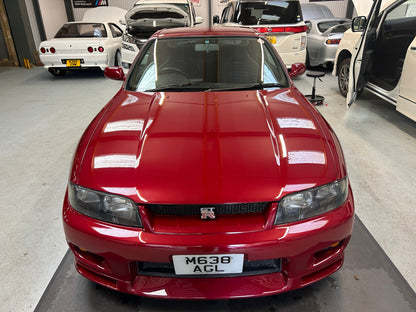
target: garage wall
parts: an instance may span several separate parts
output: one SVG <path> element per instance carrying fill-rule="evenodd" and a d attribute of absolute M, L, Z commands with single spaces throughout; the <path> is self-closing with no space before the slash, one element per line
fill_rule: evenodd
<path fill-rule="evenodd" d="M 44 26 L 47 39 L 53 38 L 56 33 L 62 25 L 68 21 L 65 6 L 64 0 L 38 0 Z"/>
<path fill-rule="evenodd" d="M 33 4 L 33 0 L 25 0 L 28 16 L 31 27 L 32 32 L 34 41 L 35 42 L 35 46 L 38 47 L 41 41 L 39 30 L 36 20 L 34 8 Z"/>
<path fill-rule="evenodd" d="M 194 4 L 196 15 L 204 18 L 204 25 L 208 25 L 209 18 L 208 13 L 208 0 L 198 0 L 200 1 L 195 0 Z M 118 7 L 123 9 L 128 10 L 132 7 L 137 0 L 108 0 L 109 7 L 110 6 Z M 82 20 L 84 13 L 87 9 L 81 8 L 73 8 L 75 22 L 76 21 Z M 221 13 L 223 5 L 219 6 L 220 0 L 210 0 L 216 4 L 212 7 L 221 7 Z M 53 0 L 42 0 L 45 1 L 55 1 Z"/>
<path fill-rule="evenodd" d="M 108 5 L 111 6 L 118 7 L 127 10 L 129 10 L 137 0 L 108 0 Z M 84 13 L 84 12 L 89 9 L 81 8 L 73 8 L 74 17 L 75 21 L 79 21 L 82 20 Z"/>
<path fill-rule="evenodd" d="M 314 2 L 307 0 L 300 0 L 300 3 L 314 3 L 327 6 L 336 17 L 346 17 L 347 13 L 348 0 L 338 1 L 314 1 Z"/>

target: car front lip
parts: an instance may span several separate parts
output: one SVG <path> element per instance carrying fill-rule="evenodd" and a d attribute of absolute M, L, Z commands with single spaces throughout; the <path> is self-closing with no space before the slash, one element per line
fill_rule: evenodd
<path fill-rule="evenodd" d="M 64 228 L 67 240 L 75 256 L 76 267 L 79 273 L 99 284 L 123 292 L 150 297 L 162 297 L 174 299 L 218 299 L 265 296 L 296 289 L 317 281 L 333 273 L 342 266 L 345 248 L 351 236 L 354 214 L 352 193 L 350 192 L 347 201 L 340 207 L 326 214 L 307 220 L 287 225 L 275 226 L 268 230 L 248 233 L 215 234 L 201 235 L 163 234 L 151 233 L 138 229 L 118 226 L 98 221 L 80 214 L 73 209 L 65 198 L 63 214 Z M 248 276 L 194 278 L 138 275 L 137 270 L 137 261 L 165 263 L 171 262 L 173 255 L 217 254 L 220 253 L 243 253 L 248 260 L 282 259 L 282 272 Z M 335 243 L 340 243 L 335 247 L 329 247 Z"/>

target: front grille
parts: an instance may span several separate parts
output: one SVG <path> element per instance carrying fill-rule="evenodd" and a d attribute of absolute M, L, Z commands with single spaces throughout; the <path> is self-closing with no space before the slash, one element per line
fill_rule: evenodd
<path fill-rule="evenodd" d="M 215 215 L 225 215 L 248 214 L 254 214 L 261 213 L 271 204 L 268 202 L 259 202 L 255 203 L 238 203 L 234 204 L 200 205 L 177 205 L 155 204 L 145 205 L 150 211 L 153 215 L 180 216 L 201 216 L 201 208 L 207 207 L 211 208 L 215 208 Z"/>
<path fill-rule="evenodd" d="M 221 274 L 212 274 L 190 275 L 176 275 L 174 269 L 173 263 L 171 263 L 138 262 L 138 274 L 148 276 L 169 277 L 204 278 L 222 277 L 245 276 L 260 275 L 264 274 L 277 273 L 281 271 L 281 259 L 272 259 L 268 260 L 262 260 L 250 261 L 244 260 L 243 269 L 243 273 Z"/>

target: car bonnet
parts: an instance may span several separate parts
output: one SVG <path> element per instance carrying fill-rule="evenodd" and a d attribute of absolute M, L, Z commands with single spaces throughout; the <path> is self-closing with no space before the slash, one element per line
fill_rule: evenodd
<path fill-rule="evenodd" d="M 345 175 L 345 166 L 336 137 L 317 112 L 295 88 L 267 91 L 180 92 L 162 93 L 119 92 L 106 112 L 99 116 L 100 121 L 91 137 L 84 137 L 82 141 L 89 142 L 84 154 L 82 164 L 74 163 L 71 181 L 91 188 L 128 196 L 139 202 L 168 203 L 193 203 L 256 202 L 277 200 L 288 193 L 331 182 Z"/>

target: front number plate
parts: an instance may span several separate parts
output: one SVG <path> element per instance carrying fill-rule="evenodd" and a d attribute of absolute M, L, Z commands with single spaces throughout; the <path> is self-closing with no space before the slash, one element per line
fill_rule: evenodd
<path fill-rule="evenodd" d="M 174 255 L 173 258 L 174 267 L 176 275 L 185 275 L 222 274 L 241 273 L 243 268 L 244 256 L 243 254 L 217 254 L 215 255 Z"/>
<path fill-rule="evenodd" d="M 66 66 L 69 67 L 80 67 L 80 62 L 79 58 L 78 60 L 72 59 L 74 60 L 70 59 L 72 60 L 66 60 Z"/>

